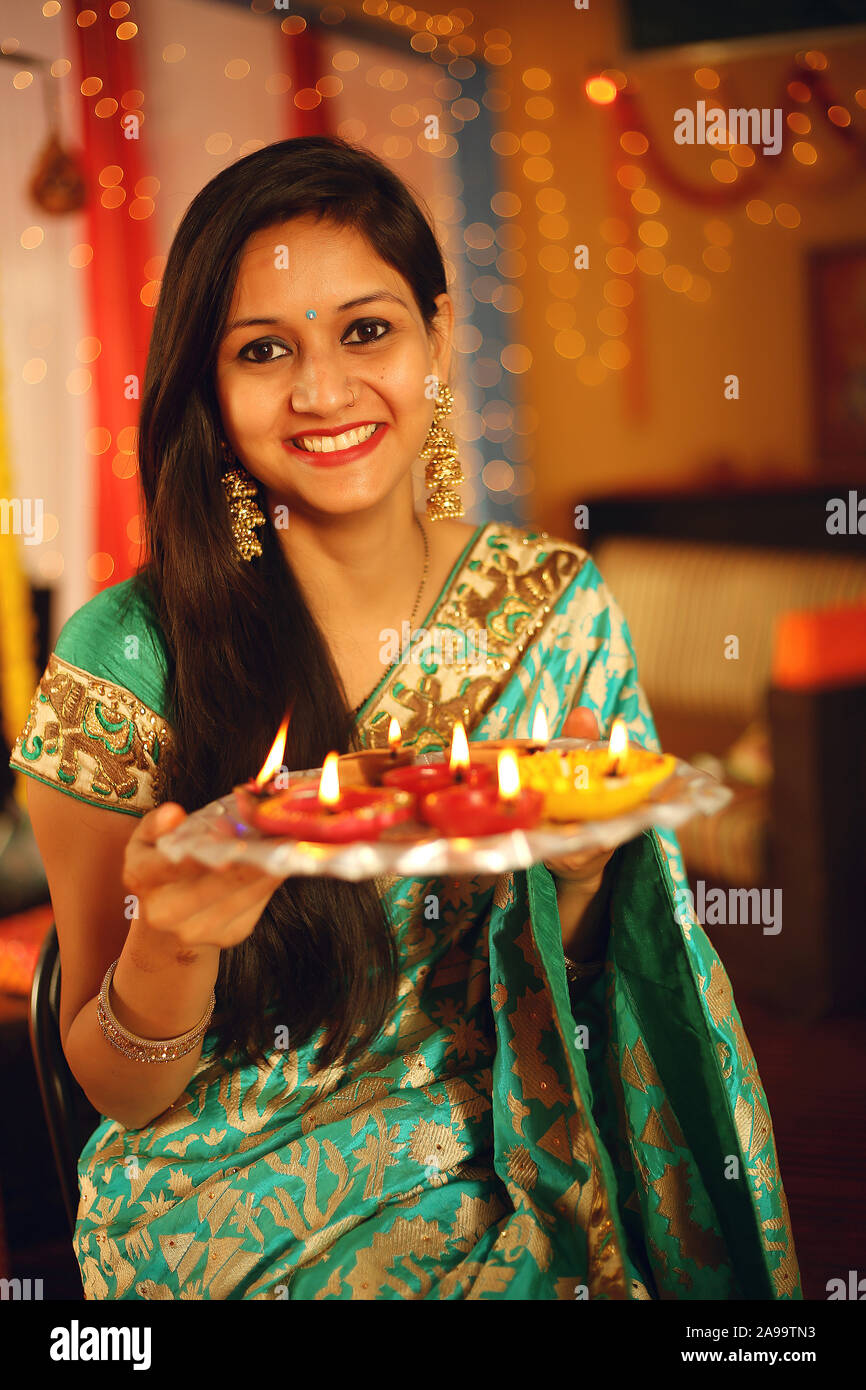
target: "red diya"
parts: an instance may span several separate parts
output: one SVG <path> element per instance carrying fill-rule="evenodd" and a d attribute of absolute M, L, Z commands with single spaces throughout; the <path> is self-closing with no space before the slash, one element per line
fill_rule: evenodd
<path fill-rule="evenodd" d="M 311 788 L 309 782 L 297 784 L 264 799 L 257 805 L 251 818 L 254 825 L 265 834 L 315 842 L 338 843 L 377 840 L 386 829 L 412 818 L 413 798 L 405 792 L 383 788 L 339 788 L 338 754 L 328 753 L 318 785 Z"/>
<path fill-rule="evenodd" d="M 466 837 L 489 835 L 521 829 L 531 829 L 541 819 L 544 797 L 542 792 L 529 788 L 521 788 L 516 756 L 511 749 L 500 753 L 497 767 L 499 784 L 455 785 L 431 792 L 420 800 L 418 813 L 425 822 L 436 827 L 443 835 Z"/>
<path fill-rule="evenodd" d="M 427 793 L 459 786 L 469 787 L 491 785 L 494 780 L 493 769 L 485 764 L 470 762 L 469 748 L 462 722 L 457 720 L 452 735 L 451 751 L 448 763 L 418 764 L 386 771 L 382 775 L 382 785 L 391 788 L 398 788 L 416 797 L 416 810 L 420 812 L 421 800 Z"/>
<path fill-rule="evenodd" d="M 337 754 L 329 754 L 334 764 L 334 780 L 325 781 L 325 767 L 319 778 L 298 778 L 292 781 L 282 762 L 289 721 L 288 713 L 284 718 L 270 751 L 257 777 L 233 788 L 242 817 L 267 834 L 339 842 L 377 838 L 388 826 L 410 818 L 413 809 L 411 796 L 382 789 L 355 787 L 340 788 Z M 391 753 L 377 750 L 373 756 L 388 759 Z M 397 749 L 397 757 L 410 756 Z"/>
<path fill-rule="evenodd" d="M 287 771 L 282 762 L 290 716 L 288 712 L 284 717 L 264 764 L 256 777 L 233 788 L 241 815 L 245 819 L 252 821 L 260 805 L 277 792 L 288 787 Z M 311 779 L 300 779 L 295 785 L 311 786 Z"/>

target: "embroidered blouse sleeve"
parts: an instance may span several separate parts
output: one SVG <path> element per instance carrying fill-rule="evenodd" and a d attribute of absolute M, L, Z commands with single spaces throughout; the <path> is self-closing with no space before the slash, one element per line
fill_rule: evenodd
<path fill-rule="evenodd" d="M 102 592 L 72 615 L 62 630 L 32 699 L 28 718 L 13 747 L 9 766 L 90 804 L 140 817 L 160 803 L 173 742 L 171 728 L 163 716 L 164 652 L 146 608 L 139 603 L 120 605 L 120 584 Z"/>

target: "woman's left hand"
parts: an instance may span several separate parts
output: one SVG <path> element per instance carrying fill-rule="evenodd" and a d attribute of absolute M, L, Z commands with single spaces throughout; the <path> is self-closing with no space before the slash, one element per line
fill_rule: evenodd
<path fill-rule="evenodd" d="M 586 894 L 594 894 L 600 886 L 605 866 L 613 854 L 613 849 L 592 849 L 552 861 L 544 861 L 546 867 L 560 880 L 582 886 Z M 561 737 L 585 739 L 599 741 L 599 731 L 596 718 L 592 711 L 582 708 L 576 708 L 570 712 L 563 727 Z"/>

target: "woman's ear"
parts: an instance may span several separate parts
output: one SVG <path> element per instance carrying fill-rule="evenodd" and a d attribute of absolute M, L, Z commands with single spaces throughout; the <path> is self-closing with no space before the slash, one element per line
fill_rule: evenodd
<path fill-rule="evenodd" d="M 436 297 L 437 313 L 431 327 L 433 359 L 433 371 L 440 381 L 447 383 L 451 364 L 454 324 L 454 307 L 450 295 L 444 293 Z"/>

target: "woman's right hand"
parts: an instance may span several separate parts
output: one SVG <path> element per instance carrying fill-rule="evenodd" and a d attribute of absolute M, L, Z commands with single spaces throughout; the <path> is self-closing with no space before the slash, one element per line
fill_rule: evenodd
<path fill-rule="evenodd" d="M 141 924 L 188 947 L 207 946 L 232 947 L 251 935 L 272 895 L 283 880 L 249 864 L 234 863 L 211 869 L 186 859 L 175 865 L 154 846 L 157 839 L 180 824 L 187 816 L 180 804 L 167 801 L 143 816 L 129 840 L 124 854 L 123 887 L 137 899 L 136 918 Z"/>

